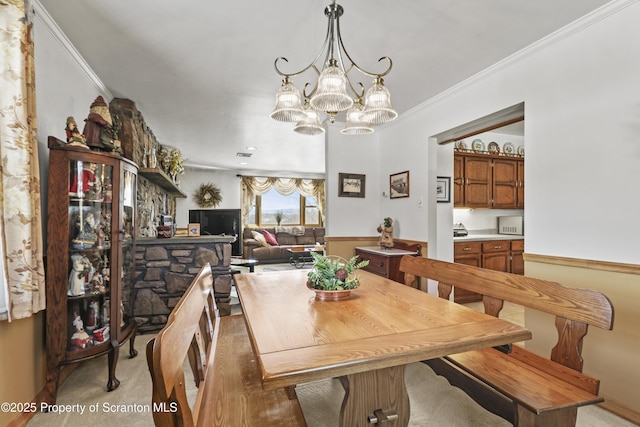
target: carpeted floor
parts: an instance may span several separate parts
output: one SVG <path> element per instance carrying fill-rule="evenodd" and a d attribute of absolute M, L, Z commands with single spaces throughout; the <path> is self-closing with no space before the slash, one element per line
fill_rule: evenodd
<path fill-rule="evenodd" d="M 60 388 L 57 404 L 66 411 L 62 413 L 39 413 L 29 422 L 28 427 L 123 426 L 131 427 L 154 426 L 150 409 L 151 383 L 143 348 L 152 335 L 143 335 L 136 338 L 136 346 L 140 354 L 131 360 L 123 351 L 117 367 L 117 376 L 121 382 L 120 387 L 112 392 L 106 392 L 107 369 L 106 356 L 86 362 L 75 371 Z M 449 385 L 445 379 L 434 374 L 429 367 L 421 363 L 415 363 L 407 366 L 405 378 L 411 402 L 411 416 L 409 425 L 413 427 L 441 426 L 488 427 L 509 426 L 510 424 L 478 406 L 462 391 Z M 339 380 L 325 380 L 299 385 L 296 390 L 309 427 L 334 427 L 338 425 L 338 416 L 344 392 Z M 579 409 L 577 427 L 631 427 L 635 425 L 593 405 Z M 190 397 L 195 397 L 196 390 L 187 365 L 185 370 Z"/>
<path fill-rule="evenodd" d="M 128 351 L 121 351 L 116 374 L 121 383 L 119 388 L 111 392 L 106 392 L 107 370 L 107 356 L 87 361 L 75 371 L 60 388 L 57 403 L 63 412 L 38 413 L 29 423 L 28 427 L 40 427 L 61 426 L 70 427 L 90 425 L 97 426 L 124 426 L 131 427 L 154 426 L 150 410 L 151 382 L 145 358 L 146 343 L 153 335 L 141 335 L 136 338 L 137 358 L 128 359 Z M 435 375 L 429 367 L 421 363 L 415 363 L 407 366 L 405 376 L 411 404 L 410 427 L 442 426 L 487 427 L 510 426 L 507 422 L 480 407 L 463 392 L 452 386 L 442 377 Z M 338 418 L 344 391 L 338 380 L 325 380 L 298 385 L 296 390 L 309 427 L 334 427 L 338 425 Z M 577 427 L 631 427 L 636 425 L 596 406 L 592 405 L 578 409 Z M 189 396 L 195 400 L 196 389 L 188 365 L 184 364 Z M 288 265 L 273 264 L 256 267 L 256 271 L 274 271 L 278 269 L 291 269 Z M 239 304 L 233 288 L 232 293 L 232 304 Z M 238 305 L 232 313 L 241 312 Z"/>

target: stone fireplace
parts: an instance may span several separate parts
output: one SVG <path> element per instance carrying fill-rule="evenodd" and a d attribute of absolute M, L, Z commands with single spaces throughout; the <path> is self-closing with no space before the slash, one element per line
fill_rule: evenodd
<path fill-rule="evenodd" d="M 135 319 L 138 324 L 138 333 L 148 333 L 160 330 L 167 321 L 167 317 L 197 273 L 207 262 L 211 265 L 214 281 L 215 299 L 221 316 L 230 315 L 230 295 L 232 283 L 230 267 L 232 237 L 218 236 L 201 236 L 199 237 L 174 237 L 166 239 L 156 238 L 138 238 L 136 242 L 136 266 L 134 312 Z"/>

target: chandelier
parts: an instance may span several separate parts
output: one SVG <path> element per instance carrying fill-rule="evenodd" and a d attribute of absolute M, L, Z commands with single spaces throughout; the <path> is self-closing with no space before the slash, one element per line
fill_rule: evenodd
<path fill-rule="evenodd" d="M 284 57 L 278 57 L 274 64 L 277 73 L 283 77 L 282 85 L 276 95 L 276 105 L 270 117 L 276 120 L 296 123 L 294 131 L 308 135 L 315 135 L 324 132 L 319 113 L 326 113 L 331 123 L 335 123 L 335 118 L 338 113 L 346 110 L 346 124 L 341 133 L 351 135 L 367 134 L 373 132 L 373 126 L 394 120 L 398 114 L 392 107 L 389 90 L 385 87 L 383 79 L 392 69 L 392 61 L 387 55 L 378 60 L 388 62 L 388 68 L 380 73 L 373 73 L 362 68 L 355 63 L 344 46 L 340 31 L 339 19 L 345 10 L 334 1 L 323 10 L 328 19 L 328 25 L 324 43 L 319 53 L 311 63 L 297 72 L 285 73 L 277 66 L 280 60 L 289 61 Z M 292 81 L 292 77 L 299 75 L 312 68 L 319 75 L 313 87 L 307 82 L 301 94 Z M 373 83 L 366 93 L 363 84 L 359 81 L 354 88 L 348 73 L 354 69 L 365 75 L 373 78 Z M 316 64 L 325 52 L 321 72 Z"/>

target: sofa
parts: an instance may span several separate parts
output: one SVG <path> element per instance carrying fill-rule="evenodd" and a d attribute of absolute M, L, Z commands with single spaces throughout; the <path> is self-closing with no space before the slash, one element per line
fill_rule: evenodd
<path fill-rule="evenodd" d="M 296 246 L 312 246 L 318 244 L 325 245 L 325 231 L 324 227 L 313 227 L 291 226 L 289 227 L 244 227 L 242 236 L 243 242 L 243 258 L 248 259 L 255 259 L 262 263 L 282 263 L 290 261 L 291 253 L 286 250 Z M 263 230 L 265 230 L 275 238 L 275 242 L 268 243 Z"/>

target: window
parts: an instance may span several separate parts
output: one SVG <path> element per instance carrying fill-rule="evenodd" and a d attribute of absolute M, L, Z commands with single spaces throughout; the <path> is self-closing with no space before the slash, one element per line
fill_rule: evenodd
<path fill-rule="evenodd" d="M 298 190 L 287 196 L 281 194 L 274 188 L 261 196 L 256 196 L 255 200 L 248 217 L 248 222 L 256 224 L 259 226 L 273 226 L 277 225 L 276 217 L 279 212 L 282 216 L 280 225 L 292 225 L 321 226 L 320 214 L 315 197 L 307 197 L 301 196 Z"/>

